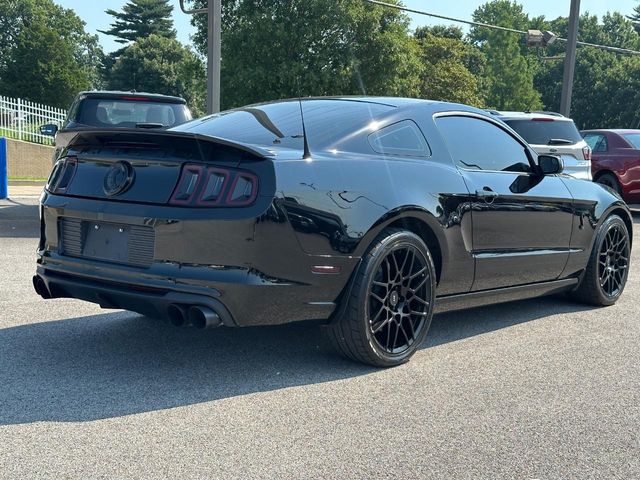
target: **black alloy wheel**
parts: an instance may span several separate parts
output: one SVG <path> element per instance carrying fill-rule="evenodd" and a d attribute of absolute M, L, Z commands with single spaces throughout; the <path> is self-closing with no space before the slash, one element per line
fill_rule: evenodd
<path fill-rule="evenodd" d="M 629 248 L 627 232 L 620 225 L 614 224 L 607 231 L 603 241 L 600 247 L 598 260 L 600 285 L 604 293 L 608 296 L 614 298 L 619 296 L 626 282 L 629 260 Z"/>
<path fill-rule="evenodd" d="M 345 297 L 344 314 L 335 320 L 328 327 L 329 338 L 338 350 L 349 358 L 374 366 L 387 367 L 398 365 L 407 361 L 421 345 L 430 326 L 435 299 L 436 274 L 430 251 L 420 237 L 411 232 L 397 229 L 387 229 L 379 236 L 356 272 L 349 295 Z"/>
<path fill-rule="evenodd" d="M 622 294 L 627 281 L 630 259 L 631 244 L 628 229 L 624 221 L 617 215 L 610 215 L 601 225 L 597 234 L 589 262 L 579 285 L 572 295 L 578 300 L 592 305 L 605 306 L 613 305 Z"/>
<path fill-rule="evenodd" d="M 420 335 L 428 317 L 431 296 L 427 258 L 412 245 L 403 245 L 389 252 L 381 261 L 369 288 L 368 310 L 367 315 L 370 333 L 375 340 L 379 348 L 390 354 L 401 354 L 408 350 Z"/>

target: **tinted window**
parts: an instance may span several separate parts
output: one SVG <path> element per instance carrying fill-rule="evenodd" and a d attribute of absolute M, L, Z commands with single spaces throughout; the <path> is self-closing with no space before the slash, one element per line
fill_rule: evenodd
<path fill-rule="evenodd" d="M 376 152 L 389 155 L 397 155 L 421 157 L 425 157 L 430 156 L 431 152 L 422 133 L 414 122 L 409 120 L 405 120 L 385 127 L 372 134 L 368 137 L 370 145 Z"/>
<path fill-rule="evenodd" d="M 608 149 L 607 141 L 605 136 L 601 134 L 587 134 L 584 138 L 587 143 L 593 152 L 597 153 L 598 152 L 606 152 Z"/>
<path fill-rule="evenodd" d="M 640 133 L 635 133 L 631 134 L 624 134 L 623 137 L 636 149 L 640 149 Z"/>
<path fill-rule="evenodd" d="M 187 131 L 230 139 L 247 143 L 266 146 L 276 145 L 299 149 L 303 147 L 302 126 L 299 101 L 286 101 L 277 103 L 245 107 L 198 119 L 175 128 L 174 130 Z M 308 141 L 312 150 L 330 147 L 333 143 L 358 131 L 371 123 L 375 118 L 395 108 L 390 106 L 356 101 L 330 100 L 304 100 L 302 104 Z"/>
<path fill-rule="evenodd" d="M 503 129 L 487 121 L 471 117 L 459 116 L 448 116 L 436 118 L 436 124 L 446 140 L 449 150 L 456 164 L 462 168 L 481 170 L 527 172 L 531 169 L 525 152 L 525 147 Z"/>
<path fill-rule="evenodd" d="M 132 100 L 87 98 L 82 101 L 78 117 L 78 123 L 85 125 L 111 127 L 133 127 L 141 123 L 160 124 L 166 127 L 183 123 L 191 118 L 185 105 L 150 101 Z"/>
<path fill-rule="evenodd" d="M 580 142 L 582 138 L 574 123 L 567 120 L 547 120 L 524 119 L 522 120 L 505 120 L 505 122 L 530 144 L 535 145 L 547 145 L 554 144 L 553 140 L 564 140 L 568 143 L 574 144 Z"/>

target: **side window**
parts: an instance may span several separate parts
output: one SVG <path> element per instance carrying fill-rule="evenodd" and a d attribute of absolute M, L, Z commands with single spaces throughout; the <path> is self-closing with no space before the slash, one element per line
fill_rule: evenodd
<path fill-rule="evenodd" d="M 524 172 L 531 172 L 531 166 L 525 152 L 525 147 L 504 130 L 490 122 L 478 118 L 465 116 L 445 116 L 436 118 L 436 124 L 445 139 L 453 159 L 460 168 L 476 170 Z"/>
<path fill-rule="evenodd" d="M 385 127 L 369 135 L 368 140 L 372 149 L 378 153 L 389 155 L 394 155 L 418 157 L 427 157 L 431 155 L 431 151 L 422 133 L 416 124 L 410 120 L 405 120 Z"/>
<path fill-rule="evenodd" d="M 585 136 L 585 140 L 591 149 L 595 153 L 601 152 L 605 152 L 608 150 L 608 146 L 607 141 L 605 136 L 601 134 L 588 134 Z"/>

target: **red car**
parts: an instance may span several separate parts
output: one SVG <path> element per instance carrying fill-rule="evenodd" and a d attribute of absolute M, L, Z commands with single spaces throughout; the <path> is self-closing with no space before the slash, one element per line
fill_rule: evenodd
<path fill-rule="evenodd" d="M 600 130 L 586 130 L 580 132 L 593 151 L 591 160 L 593 181 L 606 185 L 618 192 L 627 203 L 640 203 L 640 130 L 624 129 L 604 129 Z"/>

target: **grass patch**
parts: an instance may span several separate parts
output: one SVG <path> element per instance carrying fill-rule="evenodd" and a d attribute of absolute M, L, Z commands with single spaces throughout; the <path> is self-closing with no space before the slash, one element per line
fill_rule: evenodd
<path fill-rule="evenodd" d="M 47 178 L 43 177 L 21 177 L 9 176 L 8 179 L 9 182 L 13 181 L 32 182 L 46 182 Z"/>

